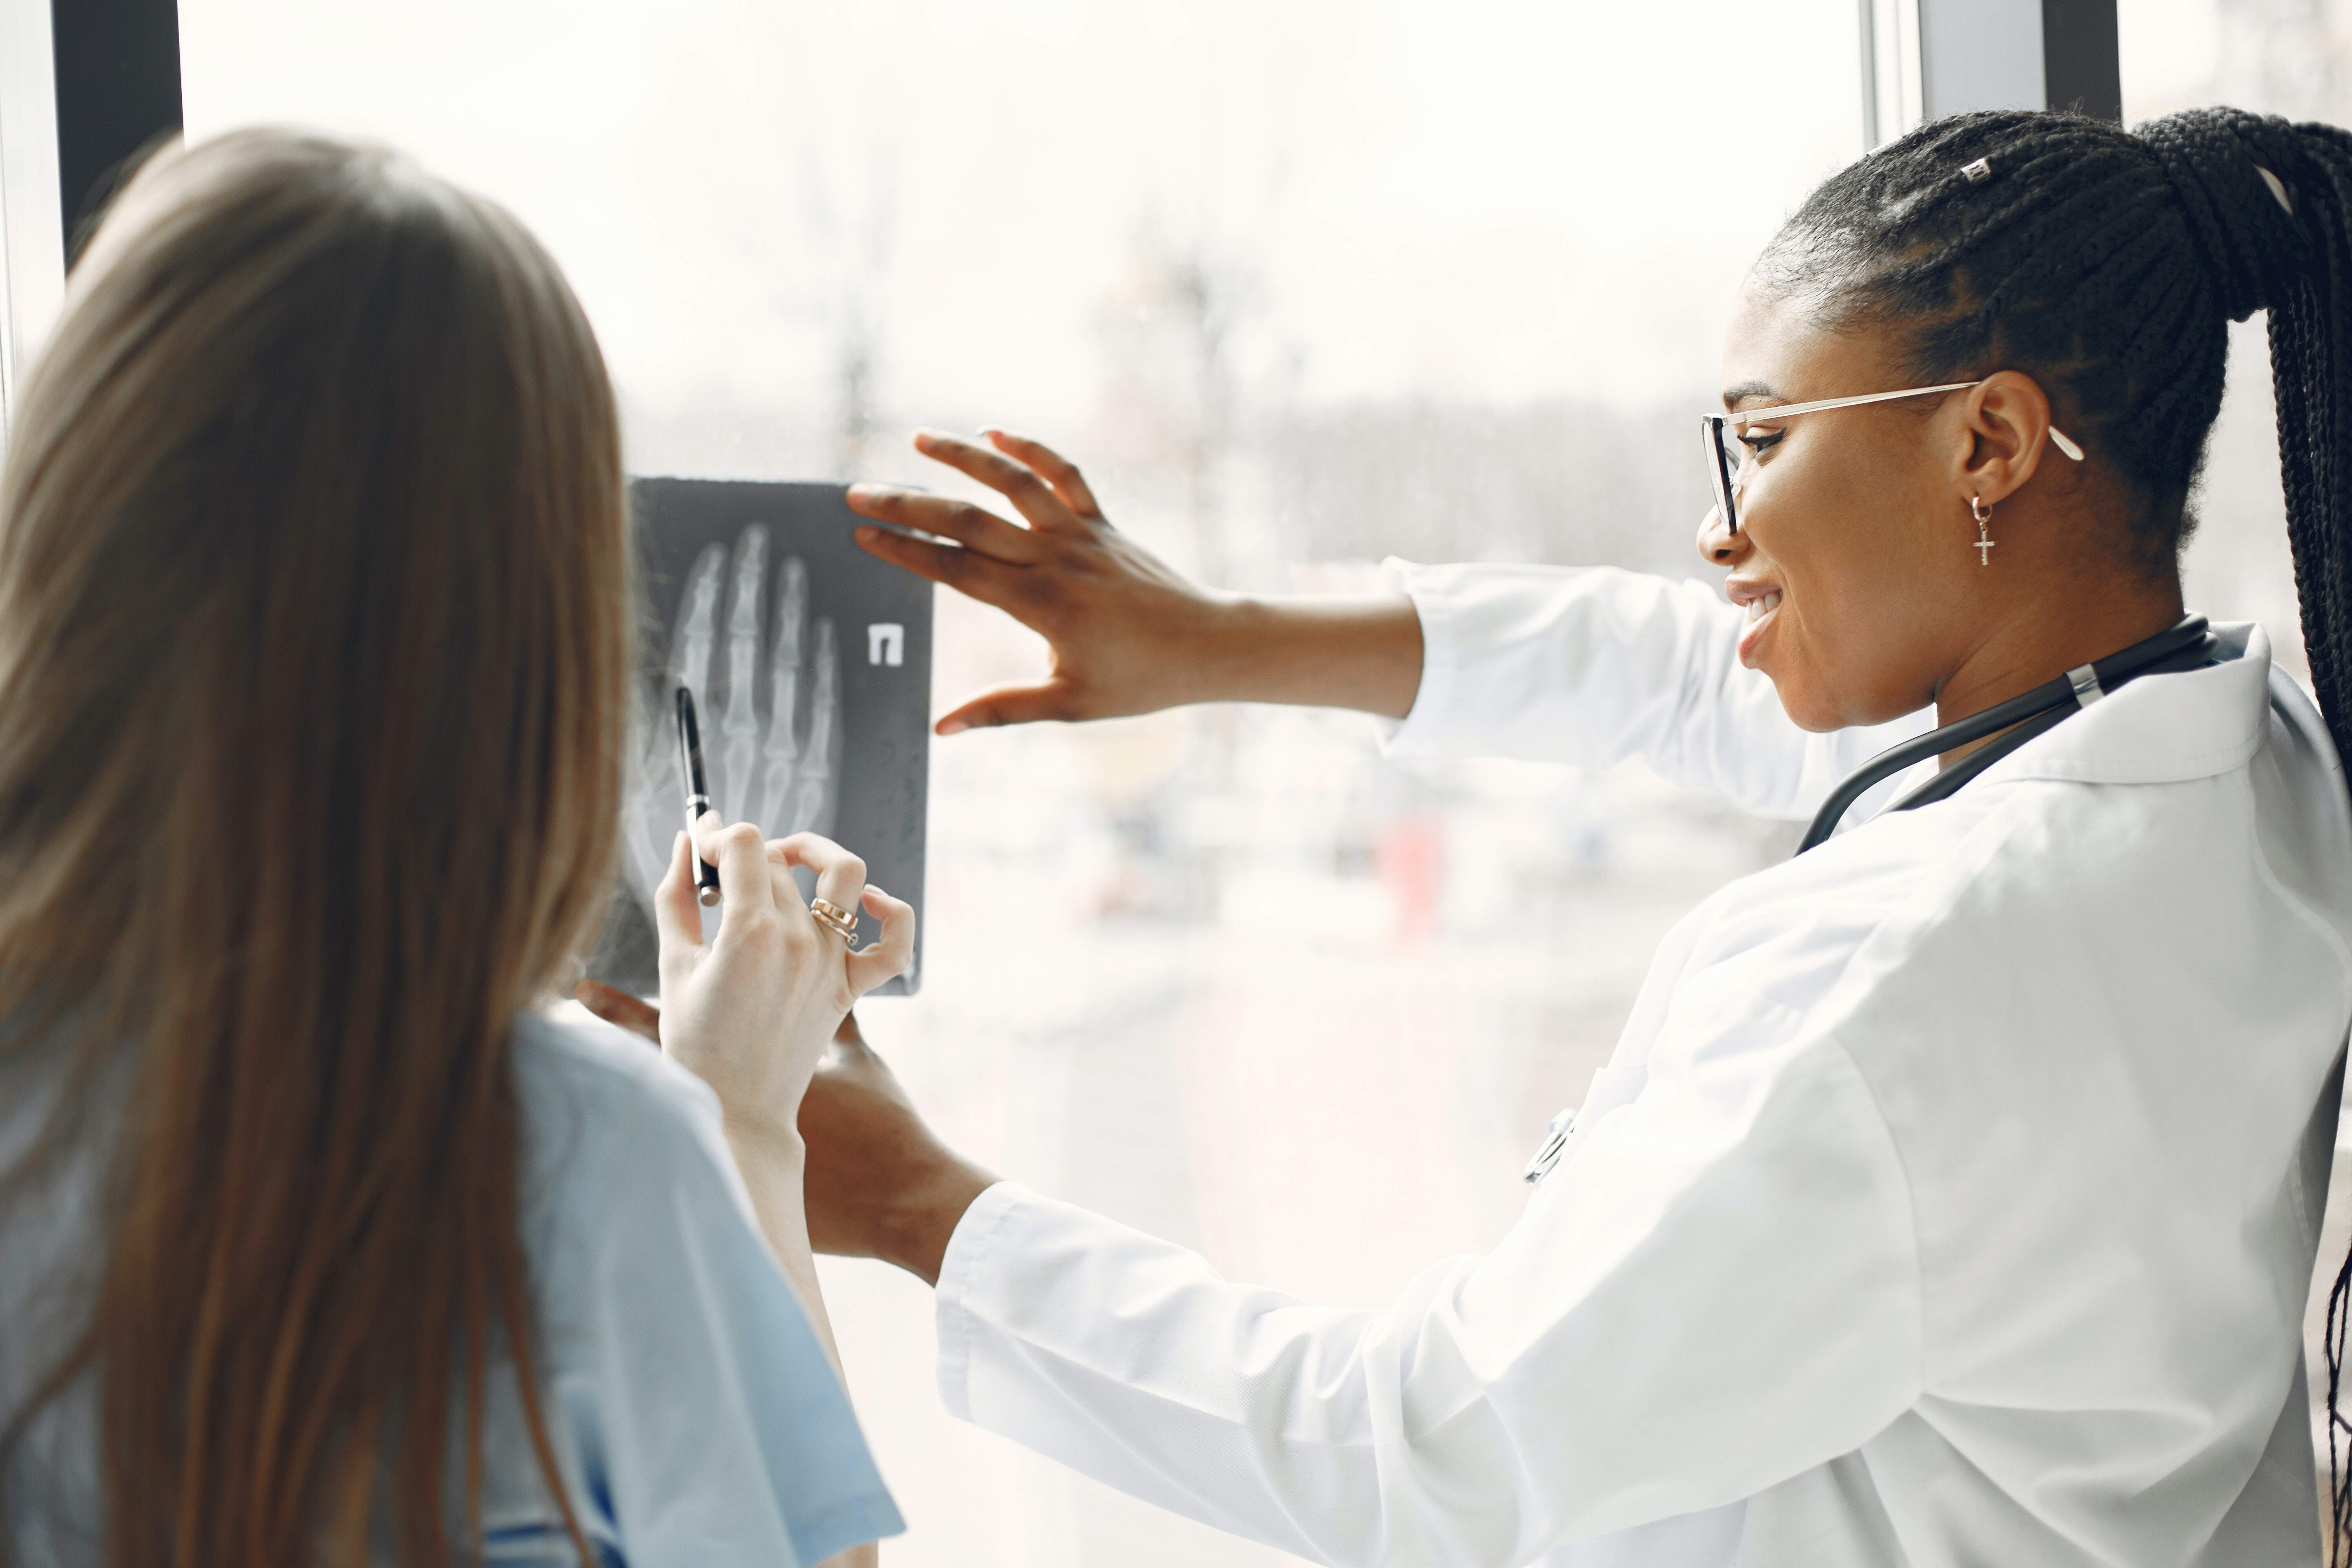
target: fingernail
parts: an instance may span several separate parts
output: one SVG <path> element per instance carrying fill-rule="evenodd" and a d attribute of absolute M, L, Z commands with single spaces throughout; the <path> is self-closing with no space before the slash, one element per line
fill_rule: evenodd
<path fill-rule="evenodd" d="M 951 736 L 971 728 L 967 721 L 950 718 L 940 722 L 936 732 L 942 737 Z"/>
<path fill-rule="evenodd" d="M 854 531 L 853 538 L 861 544 L 870 544 L 879 540 L 884 531 L 869 524 L 856 527 Z"/>

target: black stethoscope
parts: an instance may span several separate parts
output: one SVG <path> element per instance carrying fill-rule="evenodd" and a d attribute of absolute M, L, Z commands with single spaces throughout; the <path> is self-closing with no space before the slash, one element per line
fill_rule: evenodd
<path fill-rule="evenodd" d="M 2065 674 L 2011 700 L 1897 745 L 1874 757 L 1840 784 L 1817 813 L 1796 853 L 1801 855 L 1827 840 L 1856 801 L 1874 785 L 1934 755 L 2002 731 L 2008 731 L 1888 807 L 1889 811 L 1907 810 L 1948 797 L 1992 764 L 2137 676 L 2197 668 L 2210 662 L 2219 644 L 2203 616 L 2192 614 L 2161 633 Z"/>
<path fill-rule="evenodd" d="M 2165 631 L 1985 710 L 1891 748 L 1871 760 L 1840 784 L 1816 814 L 1796 854 L 1801 855 L 1828 839 L 1847 811 L 1873 785 L 1947 750 L 2008 731 L 1888 807 L 1889 811 L 1911 809 L 1948 797 L 2000 760 L 2126 682 L 2142 675 L 2192 669 L 2211 662 L 2219 643 L 2202 615 L 2190 615 Z M 1540 1184 L 1559 1163 L 1579 1113 L 1573 1107 L 1552 1119 L 1544 1143 L 1522 1173 L 1527 1184 Z"/>

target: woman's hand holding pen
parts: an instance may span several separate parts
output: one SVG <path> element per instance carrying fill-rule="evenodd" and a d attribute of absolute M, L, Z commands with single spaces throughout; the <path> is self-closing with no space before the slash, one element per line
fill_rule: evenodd
<path fill-rule="evenodd" d="M 656 893 L 663 1008 L 589 980 L 577 997 L 604 1020 L 644 1036 L 712 1085 L 722 1105 L 727 1135 L 772 1245 L 822 1324 L 821 1300 L 808 1256 L 812 1230 L 825 1251 L 885 1258 L 935 1279 L 947 1239 L 968 1203 L 994 1178 L 957 1156 L 931 1134 L 880 1060 L 866 1049 L 848 1009 L 856 999 L 905 969 L 912 955 L 915 919 L 909 905 L 864 883 L 864 863 L 834 842 L 807 833 L 765 844 L 749 824 L 721 828 L 714 813 L 697 825 L 701 855 L 718 868 L 726 914 L 715 941 L 703 944 L 695 876 L 684 834 Z M 883 925 L 875 946 L 856 953 L 816 921 L 790 875 L 795 864 L 816 871 L 815 897 L 846 909 L 861 905 Z M 833 1051 L 816 1108 L 803 1108 L 827 1047 Z"/>
<path fill-rule="evenodd" d="M 959 500 L 884 485 L 857 485 L 848 492 L 852 510 L 882 522 L 935 536 L 928 541 L 875 527 L 858 528 L 856 540 L 868 552 L 1008 613 L 1048 641 L 1051 664 L 1045 679 L 980 693 L 938 721 L 942 736 L 979 726 L 1114 717 L 1207 700 L 1246 700 L 1350 707 L 1402 718 L 1419 685 L 1422 648 L 1417 614 L 1403 595 L 1303 600 L 1250 598 L 1202 590 L 1170 569 L 1108 523 L 1077 468 L 1042 443 L 992 430 L 986 447 L 933 431 L 917 435 L 916 448 L 1003 495 L 1023 521 L 1021 525 Z"/>
<path fill-rule="evenodd" d="M 798 1126 L 803 1096 L 831 1039 L 857 997 L 904 970 L 912 955 L 915 919 L 909 905 L 866 884 L 864 862 L 832 841 L 809 833 L 769 842 L 750 824 L 723 826 L 712 812 L 676 839 L 670 866 L 655 892 L 664 1013 L 589 982 L 581 998 L 611 1020 L 651 1035 L 665 1051 L 710 1085 L 720 1102 L 725 1135 L 760 1227 L 837 1372 L 841 1362 L 814 1263 L 804 1185 L 808 1153 Z M 796 865 L 815 872 L 814 897 L 851 912 L 861 908 L 882 922 L 878 941 L 856 952 L 803 900 L 792 873 Z M 698 859 L 717 866 L 724 913 L 714 941 L 704 943 L 696 869 Z M 867 1544 L 830 1558 L 824 1568 L 873 1568 L 877 1552 Z"/>
<path fill-rule="evenodd" d="M 715 813 L 698 823 L 696 847 L 680 833 L 656 900 L 665 1017 L 661 1043 L 669 1054 L 712 1086 L 724 1108 L 730 1141 L 742 1140 L 798 1159 L 797 1117 L 802 1098 L 833 1034 L 857 997 L 901 972 L 912 955 L 915 915 L 908 904 L 864 883 L 865 864 L 834 842 L 808 833 L 768 842 L 748 823 L 722 827 Z M 862 909 L 881 921 L 881 934 L 872 947 L 855 952 L 812 915 L 791 875 L 793 866 L 806 866 L 816 873 L 815 897 L 845 909 Z M 725 916 L 713 941 L 704 943 L 694 867 L 696 853 L 718 868 Z"/>

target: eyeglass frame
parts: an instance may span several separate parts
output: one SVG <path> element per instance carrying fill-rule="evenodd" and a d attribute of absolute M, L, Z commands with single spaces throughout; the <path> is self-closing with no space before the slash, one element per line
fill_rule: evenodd
<path fill-rule="evenodd" d="M 1737 500 L 1746 460 L 1733 466 L 1723 438 L 1726 426 L 1744 426 L 1799 415 L 1973 388 L 1983 384 L 1983 378 L 1975 381 L 1773 406 L 1729 414 L 1701 415 L 1703 450 L 1716 498 L 1717 514 L 1723 519 L 1727 534 L 1739 531 Z M 2085 459 L 2082 447 L 2053 425 L 2047 428 L 2053 444 L 2066 457 L 2078 463 Z"/>

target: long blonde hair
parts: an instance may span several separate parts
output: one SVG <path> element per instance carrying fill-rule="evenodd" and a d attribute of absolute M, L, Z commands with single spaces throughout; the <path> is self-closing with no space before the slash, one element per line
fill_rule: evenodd
<path fill-rule="evenodd" d="M 23 392 L 0 480 L 0 1019 L 72 1033 L 73 1085 L 122 1062 L 130 1083 L 106 1191 L 104 1258 L 86 1330 L 35 1399 L 95 1374 L 110 1561 L 130 1566 L 356 1559 L 382 1530 L 405 1563 L 448 1563 L 451 1505 L 478 1524 L 485 1380 L 513 1365 L 541 1469 L 564 1500 L 533 1379 L 528 1279 L 518 1221 L 520 1115 L 507 1060 L 511 1017 L 557 978 L 602 914 L 614 852 L 630 653 L 630 558 L 614 401 L 593 332 L 555 264 L 509 215 L 384 151 L 288 132 L 251 131 L 160 155 L 127 186 L 78 268 L 61 320 Z M 452 1433 L 462 1432 L 466 1497 L 446 1497 Z"/>

